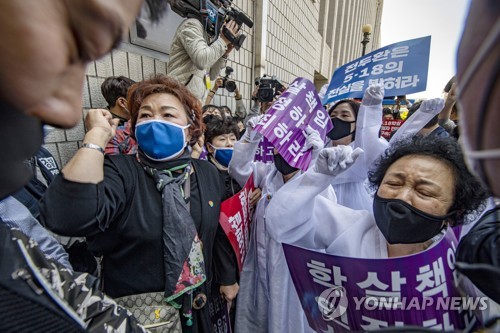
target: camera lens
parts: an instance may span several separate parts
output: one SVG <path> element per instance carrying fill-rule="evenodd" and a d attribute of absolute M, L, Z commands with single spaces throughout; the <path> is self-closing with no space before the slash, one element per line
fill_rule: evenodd
<path fill-rule="evenodd" d="M 236 85 L 234 81 L 227 81 L 225 85 L 226 90 L 229 92 L 234 92 L 236 89 Z"/>
<path fill-rule="evenodd" d="M 274 90 L 270 87 L 267 87 L 263 88 L 259 88 L 259 89 L 257 93 L 257 97 L 260 102 L 272 102 L 274 97 Z"/>

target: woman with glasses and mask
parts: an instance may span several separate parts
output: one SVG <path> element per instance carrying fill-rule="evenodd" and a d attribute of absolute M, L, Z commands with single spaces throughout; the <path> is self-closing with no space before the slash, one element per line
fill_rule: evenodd
<path fill-rule="evenodd" d="M 334 104 L 328 111 L 334 128 L 326 135 L 331 141 L 325 146 L 329 147 L 343 145 L 363 149 L 365 153 L 360 156 L 351 168 L 341 175 L 332 180 L 332 182 L 339 204 L 355 209 L 371 210 L 372 198 L 365 184 L 366 184 L 368 170 L 376 158 L 380 156 L 388 146 L 387 140 L 379 137 L 380 128 L 382 123 L 382 102 L 384 95 L 383 85 L 375 85 L 367 88 L 365 92 L 361 103 L 353 100 L 342 100 Z"/>
<path fill-rule="evenodd" d="M 190 158 L 190 148 L 202 134 L 204 126 L 201 117 L 201 105 L 185 86 L 172 79 L 160 75 L 133 85 L 128 92 L 128 108 L 131 114 L 131 131 L 139 146 L 137 155 L 104 156 L 102 148 L 113 135 L 117 124 L 107 110 L 90 110 L 87 119 L 88 129 L 81 148 L 64 168 L 43 200 L 42 207 L 43 220 L 50 229 L 60 234 L 86 237 L 91 251 L 102 256 L 102 279 L 104 291 L 133 312 L 143 324 L 160 331 L 179 331 L 180 327 L 191 332 L 208 332 L 211 328 L 208 306 L 214 274 L 212 263 L 228 260 L 219 247 L 229 243 L 223 232 L 218 232 L 220 203 L 224 198 L 224 188 L 216 168 L 208 162 Z M 238 287 L 235 276 L 236 267 L 229 265 L 216 265 L 230 269 L 216 274 L 226 282 L 219 290 L 228 300 L 236 294 Z"/>

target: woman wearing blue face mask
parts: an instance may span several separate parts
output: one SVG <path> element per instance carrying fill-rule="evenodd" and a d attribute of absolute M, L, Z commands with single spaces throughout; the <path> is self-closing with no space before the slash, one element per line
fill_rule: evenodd
<path fill-rule="evenodd" d="M 141 324 L 154 325 L 161 332 L 180 326 L 193 332 L 205 332 L 211 329 L 208 306 L 212 293 L 212 286 L 219 285 L 221 294 L 230 302 L 239 290 L 236 282 L 237 268 L 226 254 L 228 250 L 221 247 L 230 245 L 218 222 L 220 203 L 224 198 L 224 188 L 216 168 L 208 162 L 190 158 L 190 147 L 202 136 L 203 127 L 200 102 L 182 85 L 164 75 L 135 84 L 128 92 L 128 108 L 131 114 L 131 130 L 139 146 L 137 156 L 126 155 L 104 156 L 101 149 L 112 136 L 116 125 L 106 110 L 90 110 L 87 120 L 89 130 L 85 136 L 82 147 L 62 171 L 63 176 L 58 177 L 42 203 L 43 220 L 49 228 L 61 234 L 86 236 L 91 250 L 103 257 L 102 276 L 105 292 L 139 315 L 138 319 L 149 318 Z M 161 310 L 151 314 L 152 309 Z"/>
<path fill-rule="evenodd" d="M 225 185 L 225 200 L 237 194 L 242 188 L 234 178 L 229 175 L 228 171 L 228 167 L 233 155 L 233 148 L 239 137 L 239 128 L 237 122 L 229 117 L 223 119 L 215 118 L 206 123 L 205 140 L 205 146 L 208 152 L 208 161 L 214 165 L 219 171 L 219 173 Z M 260 197 L 260 189 L 255 189 L 251 197 L 250 204 L 252 208 L 254 207 Z M 237 260 L 233 250 L 227 252 L 227 257 L 231 257 L 236 266 Z M 235 304 L 230 312 L 231 318 L 231 323 L 234 324 Z M 225 269 L 216 267 L 217 271 L 225 271 Z M 239 281 L 239 271 L 238 273 L 238 283 Z M 226 245 L 225 249 L 229 249 Z M 219 263 L 224 264 L 224 262 Z"/>
<path fill-rule="evenodd" d="M 226 199 L 234 195 L 241 190 L 242 187 L 229 175 L 228 170 L 229 163 L 232 157 L 234 144 L 239 138 L 239 129 L 237 123 L 230 118 L 221 119 L 217 118 L 214 118 L 206 124 L 205 139 L 205 146 L 209 154 L 208 161 L 212 163 L 219 171 L 221 176 L 224 180 L 226 192 Z"/>

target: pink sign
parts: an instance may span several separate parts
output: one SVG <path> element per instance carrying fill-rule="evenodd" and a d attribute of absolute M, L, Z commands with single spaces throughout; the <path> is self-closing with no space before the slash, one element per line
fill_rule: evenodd
<path fill-rule="evenodd" d="M 253 174 L 239 193 L 221 203 L 219 222 L 227 236 L 232 246 L 237 258 L 240 272 L 249 246 L 249 231 L 251 220 L 249 203 L 251 194 L 254 189 Z"/>
<path fill-rule="evenodd" d="M 278 151 L 281 156 L 292 166 L 306 171 L 311 161 L 311 150 L 306 151 L 302 151 L 306 141 L 306 129 L 308 125 L 319 132 L 322 139 L 325 140 L 326 134 L 333 128 L 328 114 L 322 105 L 320 99 L 312 82 L 303 78 L 297 78 L 290 85 L 272 105 L 256 127 L 255 130 L 264 135 Z"/>

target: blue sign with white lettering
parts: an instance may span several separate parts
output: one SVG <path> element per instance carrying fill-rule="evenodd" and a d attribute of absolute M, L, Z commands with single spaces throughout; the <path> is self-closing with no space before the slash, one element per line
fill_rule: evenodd
<path fill-rule="evenodd" d="M 333 75 L 327 91 L 322 101 L 323 105 L 346 98 L 362 98 L 367 87 L 377 83 L 384 84 L 385 96 L 396 96 L 409 94 L 426 90 L 430 48 L 431 36 L 428 36 L 392 44 L 374 51 L 366 55 L 344 65 L 336 70 Z"/>

